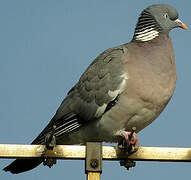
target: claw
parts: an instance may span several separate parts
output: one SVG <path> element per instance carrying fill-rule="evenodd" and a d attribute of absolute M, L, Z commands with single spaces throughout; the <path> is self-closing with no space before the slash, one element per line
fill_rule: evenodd
<path fill-rule="evenodd" d="M 44 156 L 46 152 L 48 150 L 53 150 L 53 149 L 56 145 L 56 137 L 54 135 L 56 127 L 55 125 L 54 125 L 51 132 L 50 133 L 46 135 L 45 140 L 45 148 L 43 154 Z M 49 159 L 44 159 L 43 161 L 43 165 L 46 166 L 48 166 L 50 169 L 55 163 L 56 165 L 56 159 L 47 158 Z"/>
<path fill-rule="evenodd" d="M 43 164 L 44 166 L 48 166 L 50 169 L 55 163 L 56 165 L 56 159 L 44 159 Z"/>
<path fill-rule="evenodd" d="M 131 160 L 121 160 L 120 162 L 120 166 L 124 166 L 127 170 L 130 170 L 128 169 L 136 166 L 136 162 L 135 162 Z"/>
<path fill-rule="evenodd" d="M 127 150 L 130 153 L 136 152 L 137 151 L 139 146 L 139 142 L 135 131 L 136 131 L 136 127 L 133 127 L 131 132 L 126 131 L 122 131 L 121 134 L 124 138 L 124 139 L 120 144 L 119 142 L 119 147 L 123 146 L 122 147 L 122 148 Z"/>
<path fill-rule="evenodd" d="M 123 131 L 122 130 L 121 134 L 124 138 L 121 143 L 118 144 L 119 148 L 121 148 L 126 151 L 127 151 L 129 155 L 137 151 L 139 146 L 139 142 L 135 131 L 136 131 L 136 127 L 133 127 L 131 132 Z M 120 161 L 120 165 L 125 167 L 128 171 L 129 169 L 130 168 L 135 167 L 136 163 L 133 161 L 128 159 L 126 160 L 122 160 Z"/>
<path fill-rule="evenodd" d="M 50 133 L 46 135 L 45 140 L 45 145 L 47 150 L 53 150 L 53 149 L 56 145 L 56 139 L 54 135 L 54 134 L 56 127 L 55 125 L 54 125 L 51 132 Z"/>

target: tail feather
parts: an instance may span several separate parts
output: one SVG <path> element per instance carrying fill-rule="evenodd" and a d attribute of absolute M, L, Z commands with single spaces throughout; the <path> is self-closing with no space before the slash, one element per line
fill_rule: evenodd
<path fill-rule="evenodd" d="M 24 172 L 32 169 L 36 167 L 40 164 L 41 164 L 43 160 L 41 159 L 17 159 L 14 161 L 9 165 L 3 169 L 5 171 L 9 171 L 14 174 L 16 174 Z"/>
<path fill-rule="evenodd" d="M 57 139 L 60 136 L 64 136 L 70 132 L 73 131 L 81 126 L 82 125 L 78 122 L 79 120 L 76 114 L 72 113 L 67 113 L 69 114 L 65 114 L 62 118 L 56 120 L 55 116 L 51 121 L 44 129 L 39 135 L 32 143 L 33 144 L 44 144 L 45 138 L 48 133 L 50 133 L 51 130 L 54 124 L 56 127 L 55 135 Z M 16 174 L 24 172 L 32 169 L 36 167 L 41 164 L 43 160 L 41 159 L 17 159 L 14 161 L 9 165 L 2 170 L 7 171 L 9 171 L 14 174 Z"/>

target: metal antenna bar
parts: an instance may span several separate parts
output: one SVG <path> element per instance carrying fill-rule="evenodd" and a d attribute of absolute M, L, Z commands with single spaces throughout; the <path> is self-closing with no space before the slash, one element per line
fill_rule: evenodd
<path fill-rule="evenodd" d="M 138 161 L 159 161 L 182 162 L 191 162 L 191 148 L 175 147 L 139 147 L 138 151 L 128 156 L 128 153 L 122 151 L 120 148 L 112 146 L 103 146 L 102 149 L 102 156 L 103 160 L 117 160 L 128 159 Z M 4 144 L 0 144 L 0 158 L 42 158 L 42 155 L 44 151 L 45 146 L 43 145 L 22 145 Z M 58 145 L 52 150 L 47 150 L 47 151 L 44 156 L 43 154 L 44 159 L 46 157 L 60 159 L 85 159 L 86 155 L 86 146 L 66 145 Z"/>

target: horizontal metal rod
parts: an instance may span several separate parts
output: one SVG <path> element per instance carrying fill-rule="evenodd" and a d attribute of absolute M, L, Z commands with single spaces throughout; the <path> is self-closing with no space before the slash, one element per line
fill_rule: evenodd
<path fill-rule="evenodd" d="M 169 147 L 139 147 L 138 151 L 128 156 L 128 155 L 129 154 L 122 150 L 117 147 L 111 146 L 103 146 L 103 160 L 116 160 L 129 159 L 137 161 L 159 161 L 182 162 L 191 162 L 191 148 Z M 85 159 L 85 146 L 71 145 L 58 145 L 52 150 L 54 151 L 49 150 L 43 155 L 44 150 L 45 146 L 43 145 L 22 145 L 4 144 L 0 144 L 0 158 L 40 158 L 45 157 L 45 158 L 68 159 L 75 159 L 73 160 L 81 159 Z"/>

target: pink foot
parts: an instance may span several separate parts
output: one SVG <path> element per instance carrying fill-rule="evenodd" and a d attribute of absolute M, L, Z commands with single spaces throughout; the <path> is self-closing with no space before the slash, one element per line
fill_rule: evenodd
<path fill-rule="evenodd" d="M 125 139 L 126 142 L 128 147 L 133 146 L 131 145 L 138 147 L 139 147 L 139 142 L 137 136 L 135 132 L 122 131 L 121 134 Z"/>

